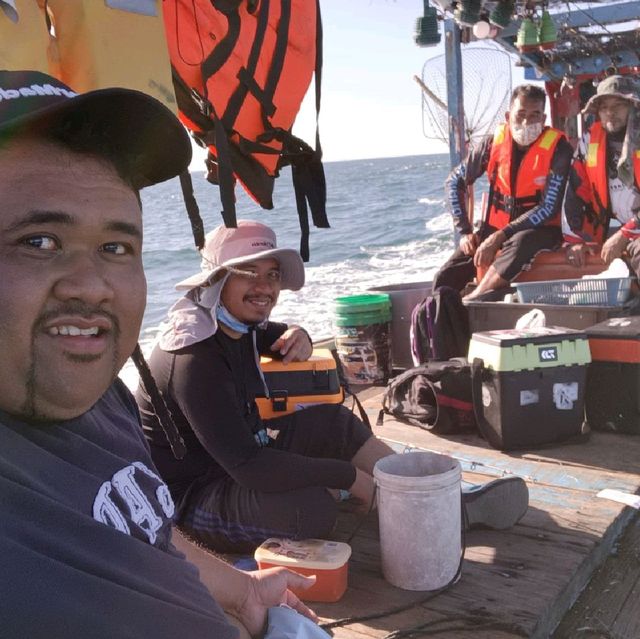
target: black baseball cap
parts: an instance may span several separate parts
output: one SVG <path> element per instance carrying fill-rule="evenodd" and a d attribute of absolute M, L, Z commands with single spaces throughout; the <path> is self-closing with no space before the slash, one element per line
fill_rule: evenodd
<path fill-rule="evenodd" d="M 138 188 L 158 183 L 176 176 L 188 167 L 192 153 L 190 139 L 185 129 L 174 114 L 155 98 L 139 91 L 122 88 L 107 88 L 79 94 L 57 79 L 41 72 L 0 70 L 0 137 L 6 139 L 22 132 L 37 133 L 68 124 L 78 127 L 84 123 L 91 124 L 91 130 L 107 132 L 109 142 L 116 154 L 127 159 L 133 184 Z"/>

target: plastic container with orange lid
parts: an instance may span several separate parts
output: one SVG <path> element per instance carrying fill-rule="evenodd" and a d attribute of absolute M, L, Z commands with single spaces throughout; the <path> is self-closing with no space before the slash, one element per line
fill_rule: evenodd
<path fill-rule="evenodd" d="M 351 547 L 346 543 L 316 539 L 296 540 L 269 538 L 256 549 L 254 556 L 260 569 L 281 566 L 304 575 L 316 575 L 316 583 L 307 590 L 292 589 L 299 598 L 306 601 L 327 602 L 334 602 L 339 600 L 347 589 L 348 561 L 351 555 Z"/>

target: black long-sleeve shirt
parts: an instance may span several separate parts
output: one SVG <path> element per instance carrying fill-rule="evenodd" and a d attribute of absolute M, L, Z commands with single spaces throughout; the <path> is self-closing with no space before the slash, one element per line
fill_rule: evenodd
<path fill-rule="evenodd" d="M 573 152 L 572 145 L 563 137 L 556 146 L 550 167 L 550 172 L 543 190 L 541 202 L 510 222 L 503 230 L 507 238 L 520 231 L 541 226 L 560 212 Z M 461 235 L 471 234 L 473 230 L 467 209 L 466 198 L 467 188 L 487 171 L 493 140 L 492 136 L 484 139 L 480 144 L 471 147 L 465 160 L 453 169 L 445 181 L 445 197 L 456 228 Z M 516 181 L 518 168 L 525 153 L 514 144 L 511 176 L 512 186 Z M 549 189 L 553 176 L 557 176 L 562 187 Z"/>
<path fill-rule="evenodd" d="M 156 346 L 149 360 L 149 365 L 187 447 L 187 455 L 180 462 L 174 458 L 144 390 L 138 389 L 136 396 L 141 412 L 144 431 L 150 445 L 155 464 L 171 489 L 174 498 L 178 503 L 190 487 L 227 475 L 242 486 L 266 492 L 276 492 L 311 486 L 348 489 L 355 479 L 355 467 L 347 461 L 309 457 L 260 445 L 255 436 L 263 427 L 254 399 L 264 389 L 255 363 L 252 339 L 250 333 L 235 340 L 220 330 L 204 341 L 169 353 Z M 265 330 L 256 329 L 256 342 L 259 353 L 273 355 L 269 348 L 287 328 L 285 324 L 269 322 Z"/>

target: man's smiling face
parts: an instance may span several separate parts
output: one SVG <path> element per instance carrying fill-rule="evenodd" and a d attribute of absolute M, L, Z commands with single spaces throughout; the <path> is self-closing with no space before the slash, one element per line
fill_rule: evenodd
<path fill-rule="evenodd" d="M 60 420 L 73 418 L 88 410 L 103 394 L 135 347 L 145 306 L 146 286 L 141 259 L 142 239 L 141 209 L 136 194 L 106 161 L 72 152 L 53 143 L 23 138 L 0 148 L 0 351 L 4 358 L 0 370 L 0 409 L 28 420 Z"/>
<path fill-rule="evenodd" d="M 235 267 L 235 272 L 230 275 L 223 289 L 221 296 L 222 302 L 229 312 L 243 323 L 250 324 L 257 324 L 268 318 L 278 299 L 281 288 L 281 275 L 278 261 L 272 258 L 260 258 Z M 240 272 L 245 272 L 246 276 L 241 275 Z"/>

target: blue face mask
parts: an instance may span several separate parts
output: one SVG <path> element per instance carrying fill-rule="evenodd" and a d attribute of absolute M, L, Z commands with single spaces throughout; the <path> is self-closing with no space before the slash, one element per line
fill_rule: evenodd
<path fill-rule="evenodd" d="M 227 327 L 236 332 L 242 334 L 246 334 L 250 331 L 251 326 L 244 323 L 239 320 L 228 311 L 221 301 L 216 308 L 216 317 L 218 321 L 224 323 Z"/>

